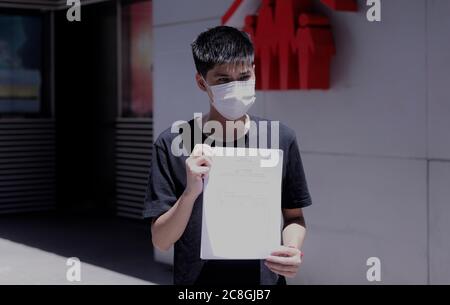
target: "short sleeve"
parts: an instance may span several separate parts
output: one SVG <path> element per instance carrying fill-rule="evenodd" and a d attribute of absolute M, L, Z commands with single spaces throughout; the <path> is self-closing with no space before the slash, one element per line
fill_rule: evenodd
<path fill-rule="evenodd" d="M 286 209 L 303 208 L 312 204 L 311 197 L 308 188 L 303 166 L 297 141 L 294 135 L 289 146 L 287 153 L 284 154 L 284 157 L 288 158 L 286 164 L 286 174 L 284 177 L 282 184 L 282 208 Z"/>
<path fill-rule="evenodd" d="M 150 167 L 148 183 L 144 203 L 143 218 L 156 218 L 168 211 L 173 206 L 177 200 L 175 193 L 175 189 L 172 175 L 170 171 L 171 166 L 169 166 L 169 154 L 164 148 L 155 143 L 153 147 L 152 159 Z"/>

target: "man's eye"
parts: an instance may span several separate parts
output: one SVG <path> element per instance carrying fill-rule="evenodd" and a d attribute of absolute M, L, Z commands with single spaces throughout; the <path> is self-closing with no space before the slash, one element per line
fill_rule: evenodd
<path fill-rule="evenodd" d="M 239 80 L 241 81 L 245 81 L 249 79 L 250 79 L 250 75 L 244 75 L 246 76 L 242 76 Z"/>
<path fill-rule="evenodd" d="M 229 79 L 225 78 L 222 78 L 218 79 L 218 82 L 221 83 L 228 83 L 229 81 Z"/>

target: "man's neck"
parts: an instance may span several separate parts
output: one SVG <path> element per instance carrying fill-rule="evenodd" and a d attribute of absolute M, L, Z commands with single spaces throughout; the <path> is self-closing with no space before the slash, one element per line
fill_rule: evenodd
<path fill-rule="evenodd" d="M 219 113 L 217 111 L 214 107 L 210 106 L 210 112 L 203 117 L 203 124 L 202 129 L 205 123 L 209 121 L 216 121 L 220 123 L 222 127 L 222 129 L 225 134 L 220 137 L 223 139 L 230 139 L 230 136 L 234 137 L 233 138 L 233 139 L 237 139 L 244 135 L 247 131 L 245 127 L 246 121 L 248 116 L 245 114 L 240 118 L 236 120 L 232 121 L 228 120 Z M 234 122 L 240 124 L 237 122 L 241 122 L 240 126 L 244 126 L 244 129 L 243 129 L 239 131 L 235 128 L 233 133 L 235 134 L 233 135 L 227 135 L 227 129 L 226 124 L 227 120 L 229 122 Z"/>

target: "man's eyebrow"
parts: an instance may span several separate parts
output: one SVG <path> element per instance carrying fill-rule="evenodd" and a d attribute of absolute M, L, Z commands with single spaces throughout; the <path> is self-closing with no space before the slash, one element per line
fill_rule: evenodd
<path fill-rule="evenodd" d="M 229 74 L 224 73 L 220 72 L 216 72 L 214 75 L 214 77 L 231 77 L 231 75 Z M 241 72 L 240 75 L 246 75 L 251 73 L 251 71 L 249 70 L 247 71 Z"/>

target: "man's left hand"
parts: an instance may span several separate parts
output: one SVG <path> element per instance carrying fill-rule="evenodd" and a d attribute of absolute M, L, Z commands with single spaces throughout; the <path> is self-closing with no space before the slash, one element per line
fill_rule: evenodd
<path fill-rule="evenodd" d="M 297 273 L 300 265 L 302 261 L 302 253 L 299 249 L 292 247 L 281 246 L 278 250 L 272 252 L 270 256 L 265 259 L 265 265 L 272 271 L 280 275 L 284 276 L 288 278 L 293 278 Z"/>

